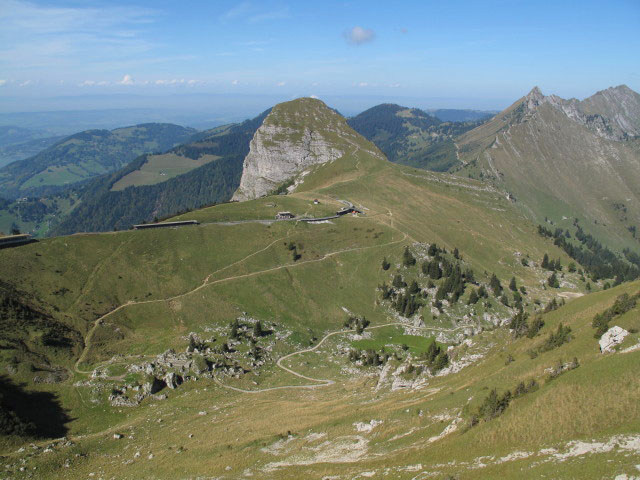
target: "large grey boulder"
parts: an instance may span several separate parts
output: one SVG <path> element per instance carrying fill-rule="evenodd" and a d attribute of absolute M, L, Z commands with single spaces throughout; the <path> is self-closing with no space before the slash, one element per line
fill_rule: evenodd
<path fill-rule="evenodd" d="M 613 352 L 616 346 L 622 343 L 623 339 L 630 333 L 622 328 L 618 326 L 614 326 L 604 333 L 599 341 L 601 353 L 606 353 Z"/>

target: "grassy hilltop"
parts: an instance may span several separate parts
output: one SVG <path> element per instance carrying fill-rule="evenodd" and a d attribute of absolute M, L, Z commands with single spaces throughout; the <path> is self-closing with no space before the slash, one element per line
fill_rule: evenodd
<path fill-rule="evenodd" d="M 3 296 L 2 385 L 14 386 L 0 401 L 15 409 L 12 434 L 3 436 L 0 466 L 14 478 L 191 478 L 209 476 L 220 478 L 352 478 L 505 477 L 538 478 L 542 475 L 570 478 L 632 472 L 639 424 L 637 363 L 639 352 L 600 354 L 591 318 L 611 306 L 619 295 L 638 293 L 640 283 L 626 283 L 607 290 L 568 267 L 573 260 L 535 229 L 501 193 L 478 181 L 393 165 L 371 143 L 353 132 L 354 140 L 339 145 L 345 156 L 328 164 L 314 166 L 292 194 L 210 207 L 174 218 L 200 220 L 200 226 L 58 237 L 0 252 L 0 292 Z M 299 216 L 323 216 L 344 206 L 342 201 L 351 202 L 364 213 L 316 224 L 293 221 L 257 222 L 285 209 Z M 630 332 L 620 349 L 638 344 L 638 306 L 610 320 Z M 18 407 L 30 403 L 38 393 L 47 395 L 48 419 Z M 539 266 L 545 254 L 561 264 L 558 289 L 548 285 L 551 272 Z M 528 333 L 516 337 L 508 328 L 521 305 Z M 185 382 L 154 392 L 154 384 L 171 381 L 176 371 Z M 456 271 L 464 273 L 452 291 L 437 299 Z M 442 278 L 430 274 L 429 263 L 442 266 Z M 151 391 L 134 406 L 126 405 L 147 388 Z M 192 366 L 182 372 L 174 365 L 186 359 Z M 473 303 L 470 298 L 483 288 L 488 293 Z M 413 312 L 397 304 L 410 297 Z M 491 287 L 494 273 L 501 284 L 501 292 Z M 393 291 L 385 299 L 383 285 Z"/>

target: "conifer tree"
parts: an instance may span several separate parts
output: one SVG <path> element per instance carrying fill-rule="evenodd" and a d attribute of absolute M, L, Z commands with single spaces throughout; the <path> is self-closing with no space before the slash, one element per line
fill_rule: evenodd
<path fill-rule="evenodd" d="M 492 273 L 492 276 L 490 280 L 490 286 L 493 291 L 494 295 L 496 297 L 500 295 L 502 291 L 502 287 L 500 282 L 496 275 Z"/>

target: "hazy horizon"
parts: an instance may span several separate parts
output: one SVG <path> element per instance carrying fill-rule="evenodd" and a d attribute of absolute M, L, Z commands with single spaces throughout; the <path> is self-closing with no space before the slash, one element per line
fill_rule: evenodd
<path fill-rule="evenodd" d="M 541 2 L 524 4 L 494 0 L 480 4 L 465 2 L 407 2 L 400 8 L 381 2 L 326 2 L 321 5 L 285 1 L 196 3 L 187 6 L 148 0 L 101 2 L 4 0 L 0 12 L 3 27 L 0 36 L 0 112 L 42 112 L 114 108 L 204 109 L 226 109 L 228 104 L 237 103 L 236 119 L 250 116 L 278 102 L 302 96 L 316 96 L 349 116 L 381 102 L 392 102 L 420 108 L 503 109 L 536 85 L 546 94 L 583 98 L 608 87 L 623 84 L 640 91 L 640 70 L 637 56 L 628 54 L 640 48 L 637 30 L 640 18 L 640 4 L 622 0 L 604 4 L 594 1 L 581 2 L 580 9 L 569 3 Z"/>

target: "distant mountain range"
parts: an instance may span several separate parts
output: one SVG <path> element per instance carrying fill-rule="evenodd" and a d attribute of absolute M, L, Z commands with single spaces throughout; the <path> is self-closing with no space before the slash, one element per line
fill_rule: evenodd
<path fill-rule="evenodd" d="M 377 145 L 392 162 L 437 171 L 446 171 L 459 163 L 453 138 L 477 126 L 480 120 L 458 122 L 444 121 L 419 109 L 403 107 L 395 104 L 382 104 L 367 110 L 348 120 L 349 125 L 356 131 Z M 449 112 L 449 117 L 463 117 L 462 113 L 467 111 L 442 110 L 439 112 Z"/>
<path fill-rule="evenodd" d="M 607 89 L 581 101 L 543 95 L 537 88 L 489 120 L 484 112 L 461 110 L 439 110 L 430 112 L 391 104 L 378 105 L 346 120 L 332 109 L 313 111 L 326 113 L 315 123 L 307 118 L 276 122 L 293 125 L 279 133 L 271 123 L 286 114 L 287 103 L 244 123 L 228 125 L 200 132 L 170 124 L 150 124 L 107 131 L 88 131 L 68 137 L 30 159 L 0 169 L 0 194 L 9 200 L 0 205 L 0 231 L 8 231 L 13 226 L 44 235 L 129 228 L 132 223 L 148 221 L 209 204 L 238 199 L 251 190 L 250 197 L 289 187 L 294 189 L 297 176 L 321 157 L 333 158 L 326 148 L 327 129 L 341 133 L 347 125 L 377 146 L 390 161 L 422 169 L 447 172 L 484 181 L 508 196 L 532 221 L 574 231 L 577 224 L 616 250 L 637 249 L 640 225 L 640 103 L 638 94 L 624 86 Z M 255 163 L 255 158 L 281 157 L 286 153 L 290 159 L 290 166 L 274 168 L 268 161 Z M 287 144 L 291 127 L 306 142 Z M 297 106 L 295 115 L 304 115 L 303 104 Z M 18 203 L 14 199 L 28 197 Z"/>
<path fill-rule="evenodd" d="M 194 134 L 196 130 L 171 124 L 143 124 L 111 130 L 89 130 L 69 136 L 30 158 L 12 163 L 0 169 L 0 197 L 15 198 L 53 193 L 66 186 L 100 175 L 112 172 L 122 167 L 141 154 L 152 152 L 162 152 L 178 144 L 183 143 Z"/>

